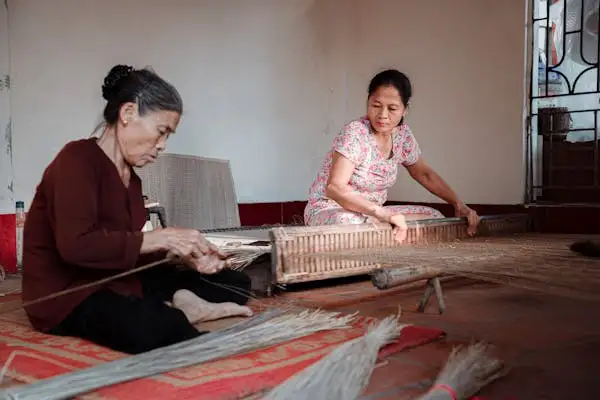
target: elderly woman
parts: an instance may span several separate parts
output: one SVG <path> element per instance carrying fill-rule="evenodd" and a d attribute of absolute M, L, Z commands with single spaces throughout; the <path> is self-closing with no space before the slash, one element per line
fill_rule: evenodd
<path fill-rule="evenodd" d="M 345 125 L 340 134 L 334 139 L 333 147 L 328 153 L 320 171 L 310 189 L 308 202 L 303 216 L 307 225 L 346 224 L 357 224 L 373 221 L 387 222 L 396 227 L 396 239 L 401 242 L 406 238 L 407 219 L 444 218 L 439 211 L 429 207 L 419 206 L 383 206 L 387 198 L 387 190 L 396 182 L 399 164 L 407 169 L 411 177 L 432 193 L 454 206 L 456 216 L 467 217 L 469 224 L 468 232 L 474 235 L 479 221 L 478 215 L 461 201 L 449 186 L 424 160 L 416 140 L 404 119 L 412 93 L 411 83 L 404 74 L 396 70 L 386 70 L 376 75 L 370 82 L 367 101 L 367 115 Z"/>
<path fill-rule="evenodd" d="M 132 167 L 142 167 L 152 162 L 165 147 L 168 137 L 175 132 L 182 112 L 182 100 L 174 87 L 149 69 L 138 70 L 120 65 L 112 68 L 104 81 L 102 92 L 105 102 L 103 128 L 99 137 L 72 141 L 63 148 L 45 170 L 31 205 L 24 230 L 24 244 L 23 301 L 31 301 L 65 289 L 91 283 L 144 264 L 171 256 L 191 268 L 167 264 L 100 285 L 26 307 L 26 312 L 34 328 L 46 333 L 79 337 L 122 352 L 135 354 L 196 337 L 201 334 L 192 324 L 229 315 L 252 315 L 251 310 L 245 306 L 250 285 L 250 279 L 242 273 L 227 268 L 223 255 L 196 230 L 169 228 L 142 233 L 146 215 L 140 179 Z M 224 285 L 234 288 L 227 290 Z"/>

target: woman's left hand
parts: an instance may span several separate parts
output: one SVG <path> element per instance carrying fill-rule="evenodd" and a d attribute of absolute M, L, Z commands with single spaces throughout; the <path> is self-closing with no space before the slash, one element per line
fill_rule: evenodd
<path fill-rule="evenodd" d="M 478 215 L 475 211 L 462 203 L 455 207 L 455 215 L 458 217 L 466 217 L 468 222 L 468 226 L 467 233 L 471 236 L 475 235 L 480 221 L 480 217 Z"/>
<path fill-rule="evenodd" d="M 168 256 L 171 260 L 171 262 L 178 264 L 185 265 L 196 270 L 202 274 L 214 274 L 219 272 L 227 266 L 227 262 L 218 256 L 212 255 L 204 255 L 199 258 L 189 257 L 180 257 L 176 256 L 172 253 L 169 253 Z"/>

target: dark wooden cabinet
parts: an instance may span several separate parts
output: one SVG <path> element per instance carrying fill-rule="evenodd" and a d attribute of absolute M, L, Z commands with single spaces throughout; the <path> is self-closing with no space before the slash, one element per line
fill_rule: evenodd
<path fill-rule="evenodd" d="M 577 203 L 600 202 L 599 174 L 600 168 L 599 145 L 598 141 L 577 142 L 573 143 L 565 141 L 570 128 L 570 120 L 568 111 L 564 108 L 553 108 L 540 109 L 538 119 L 538 134 L 542 136 L 542 194 L 540 200 L 547 202 L 570 203 Z"/>

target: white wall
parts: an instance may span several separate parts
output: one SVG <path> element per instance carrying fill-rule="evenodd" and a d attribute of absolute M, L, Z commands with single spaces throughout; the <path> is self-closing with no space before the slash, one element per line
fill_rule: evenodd
<path fill-rule="evenodd" d="M 15 207 L 13 195 L 13 183 L 11 135 L 9 122 L 10 118 L 9 90 L 7 86 L 6 78 L 9 74 L 9 51 L 8 24 L 7 11 L 3 4 L 0 4 L 0 214 L 5 213 L 14 213 Z"/>
<path fill-rule="evenodd" d="M 44 168 L 66 141 L 90 135 L 99 118 L 103 104 L 99 88 L 107 71 L 116 63 L 151 65 L 181 90 L 186 110 L 177 134 L 170 139 L 168 151 L 231 159 L 239 202 L 257 202 L 302 200 L 335 134 L 346 120 L 363 114 L 366 90 L 371 75 L 386 67 L 396 67 L 408 73 L 414 81 L 415 95 L 409 119 L 427 158 L 469 203 L 521 203 L 524 183 L 522 120 L 523 92 L 524 1 L 464 0 L 405 0 L 178 0 L 171 3 L 157 0 L 54 0 L 48 3 L 35 0 L 9 0 L 11 17 L 13 148 L 16 197 L 29 203 Z M 426 201 L 432 197 L 403 176 L 390 195 L 393 200 Z"/>

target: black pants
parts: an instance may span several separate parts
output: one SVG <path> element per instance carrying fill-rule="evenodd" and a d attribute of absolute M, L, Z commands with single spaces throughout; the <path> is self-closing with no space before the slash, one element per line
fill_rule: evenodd
<path fill-rule="evenodd" d="M 49 333 L 57 335 L 78 337 L 124 353 L 136 354 L 197 337 L 206 332 L 199 332 L 187 319 L 183 311 L 167 306 L 164 301 L 171 301 L 174 293 L 180 289 L 187 289 L 209 302 L 217 303 L 224 302 L 247 303 L 251 284 L 249 278 L 245 273 L 232 270 L 225 270 L 213 275 L 201 275 L 197 272 L 188 268 L 179 268 L 171 265 L 152 268 L 139 274 L 143 290 L 143 298 L 123 296 L 107 289 L 101 290 L 91 295 L 74 309 L 72 313 Z M 220 287 L 206 281 L 226 286 L 227 288 Z"/>

